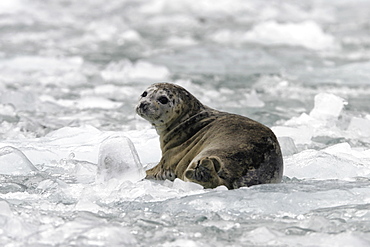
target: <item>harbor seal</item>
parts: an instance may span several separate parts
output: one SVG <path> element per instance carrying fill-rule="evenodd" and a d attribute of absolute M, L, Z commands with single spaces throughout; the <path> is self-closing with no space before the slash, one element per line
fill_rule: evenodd
<path fill-rule="evenodd" d="M 169 83 L 156 83 L 147 88 L 142 94 L 136 108 L 137 114 L 151 123 L 155 128 L 160 138 L 160 147 L 162 151 L 161 161 L 154 167 L 146 171 L 146 179 L 168 179 L 172 181 L 176 178 L 197 183 L 206 188 L 213 188 L 223 185 L 230 189 L 268 183 L 277 183 L 281 181 L 283 170 L 283 159 L 277 138 L 269 128 L 260 123 L 246 117 L 216 110 L 204 105 L 185 89 L 177 85 Z"/>

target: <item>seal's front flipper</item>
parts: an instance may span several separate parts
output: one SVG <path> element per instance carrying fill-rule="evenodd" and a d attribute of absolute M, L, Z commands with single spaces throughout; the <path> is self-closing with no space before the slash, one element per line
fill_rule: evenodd
<path fill-rule="evenodd" d="M 214 188 L 220 185 L 223 185 L 222 181 L 219 177 L 217 173 L 220 169 L 221 168 L 221 164 L 218 158 L 214 157 L 205 157 L 193 163 L 189 166 L 189 167 L 185 173 L 185 178 L 189 181 L 194 182 L 200 184 L 206 188 Z"/>

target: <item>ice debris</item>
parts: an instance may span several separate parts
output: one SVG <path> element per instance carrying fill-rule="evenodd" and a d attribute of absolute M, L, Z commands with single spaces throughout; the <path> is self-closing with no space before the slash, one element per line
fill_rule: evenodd
<path fill-rule="evenodd" d="M 5 146 L 5 147 L 0 148 L 0 174 L 11 175 L 27 175 L 31 172 L 33 171 L 37 171 L 37 169 L 25 155 L 19 150 L 13 147 L 9 146 Z"/>
<path fill-rule="evenodd" d="M 307 21 L 300 23 L 278 23 L 275 21 L 268 21 L 261 23 L 259 23 L 253 27 L 250 31 L 246 32 L 243 38 L 245 41 L 252 42 L 256 42 L 265 44 L 270 45 L 282 44 L 298 46 L 302 46 L 309 49 L 318 50 L 330 49 L 336 46 L 335 39 L 332 35 L 324 33 L 322 29 L 316 22 L 312 21 Z"/>
<path fill-rule="evenodd" d="M 48 72 L 59 72 L 57 71 L 63 72 L 74 71 L 80 69 L 80 68 L 84 62 L 83 58 L 78 56 L 74 57 L 65 57 L 57 58 L 53 57 L 33 56 L 20 56 L 9 60 L 0 62 L 0 68 L 13 71 L 23 71 L 27 72 L 31 71 L 38 71 L 41 69 Z"/>
<path fill-rule="evenodd" d="M 347 179 L 357 177 L 366 177 L 370 175 L 370 150 L 359 150 L 351 148 L 348 143 L 342 143 L 334 145 L 322 150 L 317 150 L 309 149 L 285 158 L 284 163 L 285 166 L 284 171 L 284 176 L 309 179 Z"/>
<path fill-rule="evenodd" d="M 364 118 L 354 117 L 352 118 L 348 127 L 347 130 L 351 135 L 355 135 L 359 137 L 360 138 L 369 138 L 370 136 L 370 115 L 369 115 Z"/>
<path fill-rule="evenodd" d="M 16 122 L 19 120 L 17 114 L 16 110 L 13 104 L 1 104 L 0 102 L 0 123 L 4 121 L 11 122 Z M 1 93 L 0 94 L 2 97 Z M 0 101 L 2 101 L 1 99 Z"/>
<path fill-rule="evenodd" d="M 314 108 L 312 110 L 309 115 L 314 118 L 317 119 L 334 119 L 338 118 L 343 108 L 347 103 L 344 99 L 333 94 L 325 93 L 320 93 L 316 95 L 314 100 L 315 104 Z"/>
<path fill-rule="evenodd" d="M 348 103 L 343 99 L 333 94 L 327 93 L 319 93 L 315 98 L 314 107 L 309 114 L 303 112 L 299 117 L 295 117 L 285 122 L 283 126 L 275 126 L 271 128 L 278 137 L 289 137 L 293 139 L 296 144 L 310 144 L 313 137 L 325 136 L 334 137 L 342 137 L 342 134 L 337 125 L 338 120 L 343 108 Z"/>
<path fill-rule="evenodd" d="M 203 188 L 204 187 L 200 185 L 192 182 L 186 182 L 177 178 L 176 178 L 173 183 L 173 188 L 178 190 L 187 192 L 191 191 L 202 190 Z"/>
<path fill-rule="evenodd" d="M 278 139 L 283 156 L 292 155 L 299 152 L 295 144 L 293 139 L 289 137 L 279 137 Z"/>
<path fill-rule="evenodd" d="M 0 216 L 11 216 L 12 214 L 12 212 L 9 205 L 6 201 L 2 200 L 0 200 Z"/>
<path fill-rule="evenodd" d="M 105 69 L 101 73 L 102 78 L 106 81 L 121 82 L 119 83 L 126 82 L 131 82 L 135 80 L 146 81 L 156 81 L 165 80 L 169 78 L 170 72 L 168 68 L 164 66 L 159 65 L 155 65 L 145 61 L 140 61 L 133 63 L 127 59 L 116 62 L 109 63 Z"/>
<path fill-rule="evenodd" d="M 100 147 L 99 152 L 98 166 L 97 173 L 97 182 L 104 182 L 114 178 L 123 181 L 127 181 L 136 182 L 144 178 L 145 178 L 145 172 L 139 158 L 133 143 L 129 138 L 122 136 L 117 136 L 113 137 L 110 137 L 104 140 Z"/>

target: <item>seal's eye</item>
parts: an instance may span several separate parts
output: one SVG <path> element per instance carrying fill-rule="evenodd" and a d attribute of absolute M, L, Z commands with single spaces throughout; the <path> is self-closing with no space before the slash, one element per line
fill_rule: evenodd
<path fill-rule="evenodd" d="M 164 96 L 160 96 L 158 99 L 158 101 L 162 104 L 167 104 L 169 102 L 168 98 Z"/>
<path fill-rule="evenodd" d="M 142 93 L 141 97 L 146 97 L 147 96 L 147 92 L 146 91 Z"/>

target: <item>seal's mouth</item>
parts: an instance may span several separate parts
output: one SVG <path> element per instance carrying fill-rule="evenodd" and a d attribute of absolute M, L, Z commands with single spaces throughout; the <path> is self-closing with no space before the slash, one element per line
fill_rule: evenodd
<path fill-rule="evenodd" d="M 152 123 L 158 116 L 157 117 L 153 108 L 149 106 L 152 105 L 148 102 L 142 102 L 138 104 L 136 108 L 136 112 L 139 116 Z"/>
<path fill-rule="evenodd" d="M 150 103 L 143 101 L 145 102 L 141 102 L 136 106 L 136 110 L 137 114 L 143 117 L 148 114 L 149 108 Z"/>
<path fill-rule="evenodd" d="M 135 109 L 137 114 L 142 117 L 143 117 L 147 114 L 145 114 L 147 110 L 147 106 L 144 110 L 144 106 L 143 108 L 142 105 L 144 103 L 141 103 L 135 107 L 137 108 Z"/>

